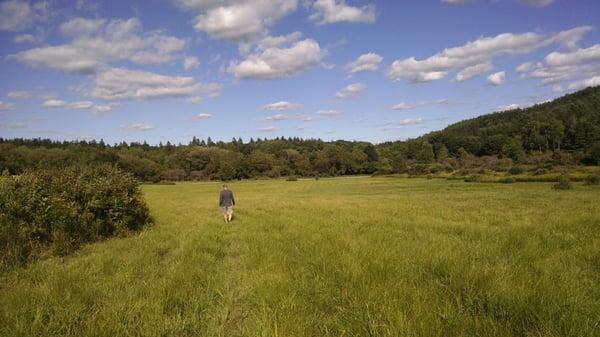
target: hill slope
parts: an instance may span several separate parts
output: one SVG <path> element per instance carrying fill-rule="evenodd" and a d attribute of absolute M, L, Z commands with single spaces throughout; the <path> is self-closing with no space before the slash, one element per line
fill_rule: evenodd
<path fill-rule="evenodd" d="M 456 153 L 461 147 L 473 154 L 480 155 L 487 155 L 500 154 L 504 144 L 511 139 L 517 139 L 526 151 L 550 151 L 562 149 L 572 151 L 576 150 L 587 151 L 593 146 L 600 141 L 600 87 L 592 87 L 559 98 L 547 103 L 539 104 L 523 109 L 517 109 L 489 114 L 466 120 L 453 124 L 440 131 L 430 133 L 420 138 L 433 144 L 443 143 L 451 153 Z"/>

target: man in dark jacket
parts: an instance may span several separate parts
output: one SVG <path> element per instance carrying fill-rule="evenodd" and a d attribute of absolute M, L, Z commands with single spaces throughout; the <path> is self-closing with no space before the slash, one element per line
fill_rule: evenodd
<path fill-rule="evenodd" d="M 225 222 L 230 222 L 232 219 L 233 211 L 233 207 L 235 204 L 235 200 L 232 191 L 228 189 L 227 184 L 223 184 L 221 193 L 220 191 L 219 205 L 221 208 Z"/>

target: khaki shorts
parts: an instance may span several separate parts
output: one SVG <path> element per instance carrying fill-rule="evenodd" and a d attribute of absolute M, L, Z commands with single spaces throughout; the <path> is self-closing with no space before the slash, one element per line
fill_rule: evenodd
<path fill-rule="evenodd" d="M 227 215 L 231 215 L 233 212 L 233 207 L 231 206 L 227 206 L 229 207 L 221 207 L 222 213 Z"/>

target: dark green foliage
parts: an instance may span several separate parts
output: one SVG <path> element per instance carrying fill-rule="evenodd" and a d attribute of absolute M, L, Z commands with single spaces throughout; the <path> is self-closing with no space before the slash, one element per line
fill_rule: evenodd
<path fill-rule="evenodd" d="M 564 173 L 559 176 L 558 180 L 553 186 L 554 189 L 563 190 L 567 190 L 572 189 L 572 184 L 569 175 Z"/>
<path fill-rule="evenodd" d="M 513 166 L 509 169 L 508 173 L 512 175 L 516 175 L 524 173 L 525 170 L 520 166 Z"/>
<path fill-rule="evenodd" d="M 584 183 L 586 185 L 600 185 L 600 175 L 596 174 L 590 174 L 585 178 Z"/>
<path fill-rule="evenodd" d="M 298 180 L 297 176 L 293 175 L 291 175 L 287 177 L 286 180 L 287 181 L 296 181 Z"/>
<path fill-rule="evenodd" d="M 83 243 L 140 229 L 150 221 L 149 212 L 134 177 L 112 166 L 99 166 L 97 167 L 71 167 L 63 169 L 28 170 L 18 176 L 0 178 L 0 238 L 1 266 L 25 262 L 46 250 L 56 255 L 66 255 Z"/>

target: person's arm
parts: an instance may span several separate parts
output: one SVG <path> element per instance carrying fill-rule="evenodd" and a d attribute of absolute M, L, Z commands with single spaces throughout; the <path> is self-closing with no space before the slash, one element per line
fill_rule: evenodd
<path fill-rule="evenodd" d="M 224 194 L 220 193 L 219 200 L 219 206 L 221 206 L 223 201 L 223 195 Z"/>
<path fill-rule="evenodd" d="M 235 200 L 233 195 L 233 191 L 231 194 L 232 206 L 236 205 L 235 204 Z"/>

